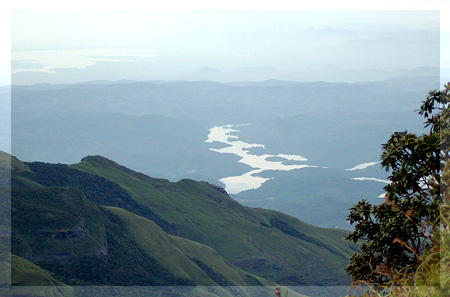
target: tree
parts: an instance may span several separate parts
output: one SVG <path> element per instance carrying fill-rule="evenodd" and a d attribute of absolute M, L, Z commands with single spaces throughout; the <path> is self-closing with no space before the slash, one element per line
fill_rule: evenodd
<path fill-rule="evenodd" d="M 355 242 L 361 241 L 360 252 L 352 256 L 346 269 L 354 281 L 360 281 L 377 285 L 404 283 L 405 276 L 412 275 L 422 262 L 424 254 L 439 243 L 441 191 L 441 176 L 445 163 L 449 161 L 450 133 L 450 122 L 449 101 L 450 83 L 441 91 L 431 91 L 421 107 L 418 114 L 425 118 L 425 128 L 429 128 L 429 132 L 420 136 L 406 132 L 395 132 L 382 147 L 381 165 L 387 171 L 391 171 L 390 182 L 385 188 L 386 193 L 384 202 L 377 205 L 373 205 L 363 200 L 351 208 L 348 218 L 349 222 L 355 225 L 354 231 L 350 232 L 346 239 Z"/>

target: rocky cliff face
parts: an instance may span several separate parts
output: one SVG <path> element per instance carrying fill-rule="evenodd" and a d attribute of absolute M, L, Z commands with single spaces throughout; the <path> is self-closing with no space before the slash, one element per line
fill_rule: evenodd
<path fill-rule="evenodd" d="M 48 237 L 55 239 L 62 239 L 60 240 L 68 239 L 72 238 L 85 237 L 89 235 L 89 230 L 84 222 L 83 224 L 77 227 L 72 230 L 61 230 L 52 232 L 46 231 L 41 231 L 42 234 Z"/>
<path fill-rule="evenodd" d="M 49 261 L 53 261 L 58 262 L 63 264 L 71 261 L 80 257 L 74 250 L 69 250 L 71 251 L 57 252 L 41 254 L 35 254 L 24 258 L 30 261 L 34 262 Z M 108 255 L 108 244 L 106 240 L 98 245 L 96 249 L 89 253 L 85 253 L 81 256 L 89 256 L 93 255 L 98 256 L 104 256 Z"/>
<path fill-rule="evenodd" d="M 11 205 L 12 252 L 33 262 L 50 261 L 65 263 L 77 258 L 92 255 L 108 255 L 108 243 L 102 219 L 104 216 L 101 208 L 88 200 L 79 189 L 67 187 L 32 187 L 17 186 L 13 181 Z"/>
<path fill-rule="evenodd" d="M 99 243 L 92 235 L 91 237 L 89 229 L 84 222 L 83 224 L 71 230 L 60 230 L 51 232 L 49 231 L 40 231 L 41 234 L 56 241 L 70 241 L 72 249 L 65 251 L 38 254 L 34 254 L 26 259 L 36 262 L 47 260 L 50 261 L 55 261 L 65 263 L 80 256 L 77 251 L 81 249 L 81 245 L 85 244 L 84 240 L 78 240 L 81 239 L 87 239 L 95 242 L 95 244 L 91 247 L 89 251 L 84 251 L 82 256 L 87 256 L 94 255 L 98 256 L 103 255 L 108 255 L 108 244 L 107 239 Z"/>
<path fill-rule="evenodd" d="M 221 187 L 214 184 L 209 184 L 211 183 L 204 181 L 202 181 L 200 182 L 206 184 L 222 193 L 228 196 L 229 196 L 225 189 Z"/>

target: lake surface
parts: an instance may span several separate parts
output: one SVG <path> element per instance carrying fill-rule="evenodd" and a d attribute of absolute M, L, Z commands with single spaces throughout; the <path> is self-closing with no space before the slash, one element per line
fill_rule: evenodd
<path fill-rule="evenodd" d="M 260 148 L 265 149 L 264 144 L 252 144 L 239 140 L 237 134 L 241 130 L 235 129 L 247 125 L 234 125 L 216 126 L 210 129 L 209 137 L 205 142 L 209 143 L 218 142 L 227 145 L 221 149 L 210 148 L 210 150 L 220 153 L 233 154 L 241 158 L 238 162 L 248 165 L 252 169 L 242 175 L 226 177 L 219 180 L 225 184 L 225 190 L 231 194 L 236 194 L 243 191 L 259 188 L 265 182 L 271 178 L 258 176 L 262 171 L 275 170 L 287 171 L 317 166 L 302 164 L 295 164 L 287 165 L 283 163 L 287 161 L 303 163 L 308 159 L 300 155 L 290 155 L 281 153 L 276 155 L 266 154 L 259 155 L 251 153 L 251 148 Z"/>

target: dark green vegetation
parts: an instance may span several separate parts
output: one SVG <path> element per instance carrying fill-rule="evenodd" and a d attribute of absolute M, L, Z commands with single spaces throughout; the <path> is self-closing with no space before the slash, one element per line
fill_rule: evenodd
<path fill-rule="evenodd" d="M 121 220 L 103 208 L 87 200 L 81 191 L 75 188 L 63 188 L 55 187 L 20 189 L 13 187 L 12 194 L 12 230 L 14 234 L 12 238 L 12 252 L 21 257 L 29 259 L 43 268 L 54 273 L 62 282 L 74 285 L 100 285 L 104 284 L 125 285 L 129 284 L 142 285 L 191 285 L 189 281 L 176 278 L 160 265 L 149 255 L 143 252 L 135 242 L 128 238 Z M 13 273 L 12 284 L 17 284 Z"/>
<path fill-rule="evenodd" d="M 129 194 L 117 184 L 99 176 L 73 169 L 64 164 L 49 164 L 40 162 L 28 163 L 30 170 L 22 175 L 44 186 L 59 186 L 64 187 L 69 186 L 78 188 L 91 200 L 100 204 L 119 207 L 130 211 L 134 213 L 148 218 L 156 223 L 167 232 L 174 233 L 174 227 L 169 224 L 148 208 L 135 202 Z M 16 181 L 20 183 L 20 179 Z"/>
<path fill-rule="evenodd" d="M 69 285 L 126 285 L 189 286 L 193 285 L 214 286 L 272 286 L 278 283 L 285 285 L 347 285 L 349 280 L 343 269 L 357 245 L 341 242 L 346 232 L 336 229 L 328 229 L 312 226 L 287 215 L 269 210 L 248 208 L 231 199 L 222 189 L 207 183 L 184 179 L 175 183 L 162 179 L 156 179 L 131 170 L 101 156 L 90 156 L 73 165 L 35 163 L 23 163 L 16 159 L 12 163 L 12 252 L 16 263 L 29 263 L 36 266 L 35 273 L 39 273 L 43 283 L 60 282 Z M 31 284 L 21 269 L 24 265 L 20 264 L 12 272 L 12 284 Z"/>
<path fill-rule="evenodd" d="M 9 285 L 11 280 L 10 250 L 10 197 L 11 165 L 11 156 L 3 151 L 0 151 L 0 288 Z"/>
<path fill-rule="evenodd" d="M 431 286 L 439 285 L 439 276 L 437 281 L 433 278 L 422 278 L 424 267 L 434 267 L 439 262 L 440 232 L 448 231 L 448 213 L 443 218 L 440 207 L 445 206 L 448 210 L 448 185 L 446 180 L 441 183 L 444 167 L 450 161 L 450 113 L 449 106 L 450 84 L 442 91 L 431 91 L 421 107 L 419 114 L 425 118 L 425 126 L 430 128 L 428 133 L 420 135 L 404 132 L 395 132 L 384 146 L 383 144 L 382 165 L 386 170 L 391 170 L 390 183 L 385 187 L 386 193 L 385 201 L 378 205 L 373 205 L 363 200 L 352 208 L 349 217 L 350 222 L 355 225 L 355 230 L 346 238 L 353 241 L 364 240 L 359 253 L 352 256 L 347 270 L 354 280 L 380 285 L 404 286 L 417 284 Z M 442 252 L 447 250 L 449 246 L 442 246 Z M 422 265 L 426 258 L 428 262 Z M 430 256 L 437 252 L 437 256 Z"/>

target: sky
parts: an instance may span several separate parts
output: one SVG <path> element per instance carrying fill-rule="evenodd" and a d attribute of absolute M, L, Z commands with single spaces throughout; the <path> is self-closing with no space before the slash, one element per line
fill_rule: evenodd
<path fill-rule="evenodd" d="M 374 68 L 390 70 L 420 66 L 437 66 L 450 63 L 450 59 L 441 48 L 448 45 L 450 24 L 444 13 L 450 10 L 447 1 L 342 1 L 337 4 L 331 1 L 315 1 L 306 5 L 289 1 L 232 1 L 222 4 L 215 4 L 205 1 L 165 1 L 156 5 L 152 1 L 144 5 L 135 0 L 120 3 L 101 1 L 79 1 L 70 4 L 46 0 L 37 2 L 18 0 L 7 4 L 10 11 L 2 9 L 2 34 L 12 43 L 2 46 L 0 65 L 0 86 L 10 83 L 11 65 L 13 74 L 29 70 L 42 72 L 31 82 L 48 80 L 52 73 L 58 72 L 60 77 L 113 79 L 183 79 L 202 67 L 211 67 L 227 73 L 234 72 L 234 78 L 245 77 L 263 68 L 267 71 L 279 72 L 280 77 L 290 78 L 286 73 L 295 69 L 311 69 L 333 67 L 353 69 Z M 441 58 L 434 47 L 418 36 L 412 37 L 422 39 L 422 44 L 415 43 L 410 47 L 388 41 L 407 38 L 390 32 L 434 28 L 438 29 L 438 25 L 433 23 L 439 15 L 437 10 L 441 10 L 440 27 Z M 397 55 L 378 54 L 380 46 L 392 52 L 397 51 Z M 364 38 L 385 41 L 387 45 L 364 42 Z M 254 72 L 243 74 L 242 69 Z M 241 76 L 235 75 L 239 67 Z M 402 47 L 406 52 L 396 50 Z"/>
<path fill-rule="evenodd" d="M 4 94 L 8 93 L 6 86 L 11 84 L 11 70 L 18 74 L 14 82 L 32 83 L 45 82 L 60 83 L 104 79 L 115 80 L 127 78 L 140 80 L 161 79 L 202 79 L 192 71 L 204 67 L 214 67 L 223 72 L 208 68 L 205 75 L 214 75 L 219 80 L 244 80 L 250 77 L 255 80 L 262 80 L 275 73 L 281 79 L 302 79 L 313 75 L 315 70 L 325 68 L 333 75 L 336 68 L 360 69 L 371 68 L 390 70 L 420 66 L 441 66 L 441 76 L 450 77 L 450 4 L 448 0 L 384 0 L 370 1 L 352 0 L 332 1 L 326 0 L 304 1 L 279 0 L 275 1 L 263 0 L 256 1 L 242 0 L 217 1 L 197 0 L 184 1 L 180 0 L 150 1 L 133 0 L 121 1 L 88 0 L 68 1 L 44 0 L 10 0 L 3 3 L 0 12 L 0 88 L 0 117 L 2 121 L 0 132 L 1 149 L 9 151 L 10 101 Z M 400 40 L 405 36 L 389 35 L 394 32 L 436 27 L 435 20 L 438 11 L 440 15 L 440 58 L 436 51 L 436 41 L 433 36 L 430 43 L 414 33 L 413 39 L 422 41 L 409 44 L 394 42 L 370 43 L 363 41 L 364 34 L 370 33 L 369 39 L 385 41 Z M 303 69 L 304 73 L 294 73 L 293 69 Z M 324 30 L 334 28 L 335 32 Z M 322 79 L 320 75 L 312 78 Z M 386 50 L 393 54 L 387 55 Z"/>

